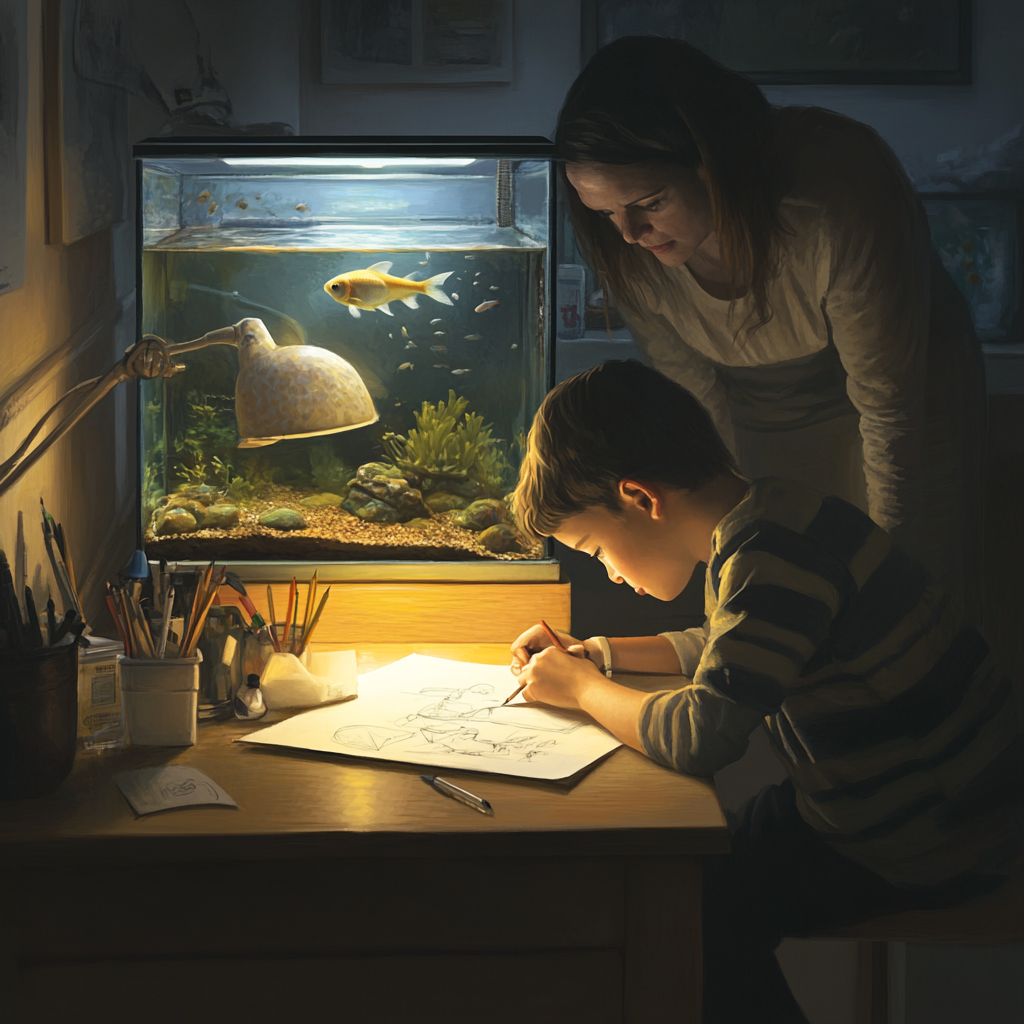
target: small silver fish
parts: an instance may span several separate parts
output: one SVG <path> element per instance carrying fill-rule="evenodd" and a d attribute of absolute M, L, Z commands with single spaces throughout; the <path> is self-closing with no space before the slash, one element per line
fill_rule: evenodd
<path fill-rule="evenodd" d="M 476 286 L 480 284 L 480 282 L 478 281 L 473 281 L 473 286 Z"/>
<path fill-rule="evenodd" d="M 451 294 L 451 298 L 456 301 L 458 301 L 459 297 L 458 293 L 454 292 L 452 293 Z"/>
<path fill-rule="evenodd" d="M 410 339 L 405 346 L 405 350 L 408 350 L 417 348 L 416 344 L 412 341 Z"/>
<path fill-rule="evenodd" d="M 449 365 L 445 364 L 433 364 L 433 368 L 438 369 L 447 369 Z"/>
<path fill-rule="evenodd" d="M 462 375 L 471 372 L 471 370 L 467 368 L 461 368 L 459 369 L 452 370 L 452 375 Z"/>
<path fill-rule="evenodd" d="M 435 331 L 434 334 L 436 336 L 444 336 L 446 332 L 442 331 Z"/>
<path fill-rule="evenodd" d="M 488 288 L 492 291 L 496 291 L 500 290 L 498 286 L 493 286 L 493 285 Z"/>
<path fill-rule="evenodd" d="M 423 261 L 419 261 L 419 265 L 424 266 L 428 265 L 429 264 L 429 260 L 425 260 Z"/>
<path fill-rule="evenodd" d="M 464 258 L 467 260 L 471 260 L 475 259 L 475 256 L 470 255 L 466 255 Z"/>
<path fill-rule="evenodd" d="M 496 300 L 488 300 L 475 307 L 475 312 L 479 313 L 495 307 L 501 304 Z"/>
<path fill-rule="evenodd" d="M 437 318 L 430 320 L 430 325 L 435 325 L 442 322 L 442 318 Z"/>
<path fill-rule="evenodd" d="M 518 344 L 514 343 L 511 345 L 511 349 L 513 349 L 513 350 L 518 348 Z"/>
<path fill-rule="evenodd" d="M 397 408 L 401 406 L 403 404 L 399 401 L 398 401 L 396 402 L 395 403 L 395 407 Z"/>
<path fill-rule="evenodd" d="M 447 351 L 446 346 L 440 345 L 430 346 L 430 351 L 437 353 L 443 353 Z"/>
<path fill-rule="evenodd" d="M 464 336 L 464 340 L 471 341 L 477 341 L 482 340 L 482 336 L 478 334 L 473 334 Z"/>
<path fill-rule="evenodd" d="M 388 337 L 393 340 L 393 334 L 390 332 L 389 331 Z"/>
<path fill-rule="evenodd" d="M 476 277 L 480 276 L 481 272 L 475 272 L 474 277 Z"/>
<path fill-rule="evenodd" d="M 405 362 L 398 367 L 398 371 L 411 370 L 414 368 L 414 364 L 410 362 Z"/>
<path fill-rule="evenodd" d="M 401 334 L 403 338 L 409 339 L 409 335 L 404 325 L 401 329 Z"/>

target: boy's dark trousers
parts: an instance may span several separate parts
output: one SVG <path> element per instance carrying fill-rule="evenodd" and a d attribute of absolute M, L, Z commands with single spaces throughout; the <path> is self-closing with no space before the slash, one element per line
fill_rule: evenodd
<path fill-rule="evenodd" d="M 732 851 L 728 856 L 705 858 L 703 892 L 704 1024 L 806 1024 L 806 1018 L 791 993 L 773 952 L 784 937 L 797 937 L 899 910 L 948 906 L 994 889 L 1003 879 L 991 878 L 926 894 L 896 888 L 877 875 L 836 852 L 805 823 L 796 808 L 794 785 L 788 780 L 780 785 L 767 787 L 743 806 L 732 830 Z"/>

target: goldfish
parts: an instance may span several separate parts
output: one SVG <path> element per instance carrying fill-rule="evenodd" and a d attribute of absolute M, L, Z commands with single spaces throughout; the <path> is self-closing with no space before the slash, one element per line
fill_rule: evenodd
<path fill-rule="evenodd" d="M 488 300 L 478 305 L 475 309 L 475 312 L 479 313 L 497 306 L 500 304 L 498 300 Z"/>
<path fill-rule="evenodd" d="M 414 368 L 414 364 L 410 362 L 405 362 L 398 367 L 398 371 L 411 370 Z"/>
<path fill-rule="evenodd" d="M 477 341 L 482 340 L 482 336 L 478 334 L 473 334 L 464 336 L 464 340 L 471 341 Z"/>
<path fill-rule="evenodd" d="M 324 290 L 338 302 L 347 306 L 352 316 L 358 318 L 361 309 L 372 310 L 376 309 L 388 315 L 392 315 L 388 304 L 393 301 L 400 301 L 410 308 L 418 308 L 416 295 L 425 295 L 440 303 L 452 305 L 451 301 L 440 287 L 452 272 L 436 275 L 422 282 L 404 278 L 393 277 L 387 273 L 392 267 L 391 261 L 383 261 L 363 270 L 358 270 L 339 275 L 325 283 Z"/>
<path fill-rule="evenodd" d="M 452 370 L 452 375 L 462 375 L 471 372 L 469 368 L 462 368 L 458 369 Z"/>
<path fill-rule="evenodd" d="M 295 206 L 296 211 L 303 212 L 308 212 L 310 208 L 305 204 L 300 203 Z"/>

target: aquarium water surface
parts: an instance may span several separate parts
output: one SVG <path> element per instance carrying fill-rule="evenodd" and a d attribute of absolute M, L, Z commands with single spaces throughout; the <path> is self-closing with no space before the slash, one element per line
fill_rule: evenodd
<path fill-rule="evenodd" d="M 265 157 L 255 164 L 207 156 L 142 159 L 142 330 L 175 344 L 251 318 L 262 322 L 275 348 L 313 345 L 351 364 L 369 395 L 377 419 L 367 426 L 242 448 L 235 400 L 240 389 L 254 402 L 288 402 L 295 381 L 284 379 L 250 394 L 249 378 L 239 378 L 239 351 L 232 345 L 213 345 L 178 357 L 186 369 L 167 379 L 141 382 L 142 527 L 151 558 L 241 560 L 518 560 L 543 558 L 543 548 L 519 535 L 507 496 L 515 485 L 528 429 L 550 379 L 545 317 L 549 268 L 550 161 L 534 159 L 365 160 L 371 166 L 312 164 Z"/>

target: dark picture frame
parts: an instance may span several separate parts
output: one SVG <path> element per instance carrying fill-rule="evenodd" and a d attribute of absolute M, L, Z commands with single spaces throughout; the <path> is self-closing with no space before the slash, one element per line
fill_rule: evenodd
<path fill-rule="evenodd" d="M 986 345 L 1018 344 L 1022 339 L 1021 295 L 1024 245 L 1024 194 L 1016 192 L 990 192 L 986 193 L 923 193 L 920 197 L 927 213 L 934 248 L 968 302 L 979 341 Z"/>
<path fill-rule="evenodd" d="M 761 84 L 969 84 L 972 80 L 972 0 L 930 0 L 926 3 L 903 4 L 890 0 L 777 0 L 773 3 L 753 5 L 757 20 L 750 19 L 751 3 L 736 0 L 582 0 L 582 48 L 585 61 L 601 46 L 624 35 L 649 34 L 685 39 L 722 64 Z"/>

